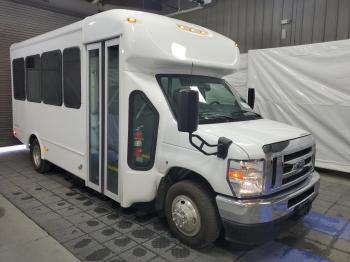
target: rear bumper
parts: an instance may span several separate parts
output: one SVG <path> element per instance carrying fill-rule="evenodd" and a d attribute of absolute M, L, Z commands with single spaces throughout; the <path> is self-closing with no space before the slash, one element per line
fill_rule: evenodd
<path fill-rule="evenodd" d="M 259 242 L 259 239 L 264 240 L 266 235 L 271 235 L 271 233 L 282 227 L 281 222 L 285 220 L 292 215 L 297 207 L 304 203 L 309 202 L 311 203 L 316 197 L 319 191 L 319 183 L 320 177 L 318 173 L 314 171 L 304 183 L 296 188 L 279 193 L 274 194 L 269 197 L 240 200 L 219 195 L 216 198 L 218 209 L 228 238 L 233 238 L 241 242 L 246 242 L 247 237 L 258 241 L 251 241 L 254 242 Z"/>

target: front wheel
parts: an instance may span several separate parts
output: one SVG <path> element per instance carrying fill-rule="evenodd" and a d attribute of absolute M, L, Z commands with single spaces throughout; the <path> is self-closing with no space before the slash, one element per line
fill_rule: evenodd
<path fill-rule="evenodd" d="M 184 180 L 172 185 L 169 189 L 166 197 L 165 206 L 165 215 L 171 231 L 179 239 L 184 243 L 194 248 L 203 248 L 213 243 L 218 238 L 221 229 L 221 225 L 214 197 L 205 186 L 190 180 Z"/>
<path fill-rule="evenodd" d="M 40 145 L 37 139 L 34 139 L 30 146 L 30 151 L 32 163 L 36 171 L 37 171 L 40 173 L 44 173 L 49 172 L 52 166 L 51 163 L 41 158 L 41 150 Z"/>

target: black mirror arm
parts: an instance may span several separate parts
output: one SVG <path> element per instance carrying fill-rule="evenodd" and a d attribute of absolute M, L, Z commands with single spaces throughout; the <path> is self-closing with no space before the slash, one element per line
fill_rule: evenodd
<path fill-rule="evenodd" d="M 249 88 L 248 91 L 248 105 L 253 109 L 254 109 L 255 99 L 255 89 L 253 88 Z"/>
<path fill-rule="evenodd" d="M 203 139 L 203 138 L 198 135 L 192 134 L 194 133 L 189 133 L 189 141 L 191 145 L 201 152 L 206 155 L 217 155 L 217 152 L 209 153 L 203 150 L 203 146 L 206 145 L 208 147 L 218 147 L 217 143 L 216 145 L 210 144 Z M 193 138 L 197 138 L 201 143 L 199 146 L 193 142 Z"/>
<path fill-rule="evenodd" d="M 201 137 L 192 133 L 189 133 L 189 141 L 191 145 L 204 154 L 209 156 L 211 155 L 215 155 L 220 158 L 224 159 L 227 157 L 228 151 L 229 148 L 232 143 L 232 141 L 224 137 L 220 137 L 218 143 L 219 144 L 210 144 L 207 142 Z M 215 152 L 209 153 L 202 149 L 204 145 L 211 148 L 216 147 L 217 151 Z M 199 146 L 193 142 L 193 138 L 196 138 L 201 142 Z"/>

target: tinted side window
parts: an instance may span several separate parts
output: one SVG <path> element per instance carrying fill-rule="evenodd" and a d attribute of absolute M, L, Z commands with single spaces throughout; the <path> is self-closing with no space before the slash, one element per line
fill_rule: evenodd
<path fill-rule="evenodd" d="M 32 102 L 36 102 L 40 103 L 41 101 L 41 66 L 40 55 L 36 55 L 32 56 L 26 57 L 26 70 L 27 86 L 26 84 L 27 92 L 27 100 Z"/>
<path fill-rule="evenodd" d="M 14 94 L 14 98 L 18 100 L 25 100 L 25 75 L 24 58 L 17 58 L 19 59 L 15 59 L 12 61 L 13 77 L 13 82 Z"/>
<path fill-rule="evenodd" d="M 42 88 L 43 100 L 45 104 L 56 105 L 58 106 L 62 105 L 62 61 L 61 52 L 58 50 L 54 51 L 50 51 L 42 54 L 41 63 L 42 61 Z"/>
<path fill-rule="evenodd" d="M 80 49 L 78 47 L 74 48 L 65 49 L 63 53 L 63 77 L 64 103 L 66 107 L 73 108 L 80 108 L 81 102 L 81 72 L 80 53 Z"/>
<path fill-rule="evenodd" d="M 152 168 L 154 163 L 159 118 L 159 114 L 152 104 L 142 92 L 138 91 L 134 91 L 130 96 L 129 105 L 129 118 L 128 163 L 131 168 L 138 170 L 148 170 Z"/>

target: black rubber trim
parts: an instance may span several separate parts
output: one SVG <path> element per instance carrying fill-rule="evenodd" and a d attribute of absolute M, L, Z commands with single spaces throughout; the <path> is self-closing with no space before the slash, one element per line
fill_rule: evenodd
<path fill-rule="evenodd" d="M 285 217 L 276 220 L 272 222 L 269 222 L 257 224 L 243 224 L 224 219 L 222 219 L 222 223 L 224 228 L 225 234 L 225 239 L 229 241 L 236 242 L 243 244 L 256 245 L 264 243 L 271 240 L 275 237 L 280 233 L 284 231 L 288 228 L 290 228 L 291 224 L 295 224 L 295 221 L 291 219 L 293 214 L 293 212 Z"/>
<path fill-rule="evenodd" d="M 105 97 L 105 80 L 106 82 L 105 75 L 105 41 L 101 41 L 101 73 L 100 77 L 101 81 L 101 97 L 99 97 L 100 101 L 99 102 L 99 106 L 101 106 L 101 117 L 100 121 L 101 127 L 101 132 L 100 136 L 101 140 L 100 148 L 101 152 L 100 175 L 100 179 L 101 193 L 104 194 L 105 192 L 105 185 L 104 181 L 105 173 L 104 175 L 105 165 L 105 157 L 106 157 L 104 153 L 106 144 L 105 137 L 105 106 L 106 102 Z"/>
<path fill-rule="evenodd" d="M 277 158 L 275 158 L 277 157 L 273 158 L 272 169 L 272 175 L 271 188 L 274 188 L 276 180 L 277 162 Z"/>
<path fill-rule="evenodd" d="M 296 197 L 292 198 L 288 201 L 288 208 L 292 207 L 306 199 L 311 195 L 314 193 L 314 187 L 313 187 L 298 195 Z"/>

